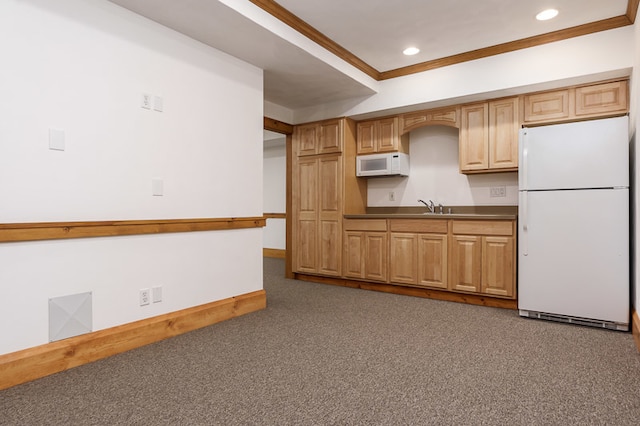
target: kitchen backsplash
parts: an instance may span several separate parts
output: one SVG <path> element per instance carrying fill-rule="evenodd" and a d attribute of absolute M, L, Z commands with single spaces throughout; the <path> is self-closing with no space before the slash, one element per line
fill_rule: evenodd
<path fill-rule="evenodd" d="M 469 175 L 464 175 L 459 172 L 458 155 L 458 129 L 444 126 L 428 126 L 410 132 L 410 172 L 409 177 L 368 178 L 368 207 L 401 206 L 419 206 L 418 199 L 429 200 L 448 206 L 491 205 L 518 205 L 518 178 L 516 172 Z"/>

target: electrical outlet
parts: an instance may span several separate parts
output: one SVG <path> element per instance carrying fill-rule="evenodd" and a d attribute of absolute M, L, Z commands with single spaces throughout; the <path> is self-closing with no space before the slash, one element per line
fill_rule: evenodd
<path fill-rule="evenodd" d="M 499 186 L 495 187 L 490 187 L 490 197 L 494 198 L 497 197 L 506 197 L 506 187 L 504 186 Z"/>
<path fill-rule="evenodd" d="M 395 192 L 393 191 L 389 191 L 388 196 L 389 201 L 395 201 Z"/>
<path fill-rule="evenodd" d="M 142 306 L 149 305 L 151 297 L 150 296 L 150 289 L 146 288 L 147 289 L 141 289 L 139 294 L 139 298 L 140 306 Z"/>
<path fill-rule="evenodd" d="M 149 94 L 143 93 L 141 97 L 141 106 L 142 108 L 150 110 L 151 109 L 152 99 L 151 95 Z"/>

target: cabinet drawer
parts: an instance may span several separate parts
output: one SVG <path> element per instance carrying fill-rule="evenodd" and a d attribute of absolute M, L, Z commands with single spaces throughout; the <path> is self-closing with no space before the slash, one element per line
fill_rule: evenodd
<path fill-rule="evenodd" d="M 400 232 L 423 233 L 447 233 L 447 220 L 433 219 L 393 219 L 389 221 L 389 227 L 391 232 Z"/>
<path fill-rule="evenodd" d="M 453 230 L 453 234 L 482 235 L 492 235 L 509 236 L 513 235 L 513 221 L 477 221 L 471 220 L 467 221 L 463 220 L 455 220 L 452 226 Z"/>
<path fill-rule="evenodd" d="M 344 230 L 359 231 L 380 231 L 384 232 L 387 231 L 387 223 L 386 219 L 344 219 L 343 224 Z"/>

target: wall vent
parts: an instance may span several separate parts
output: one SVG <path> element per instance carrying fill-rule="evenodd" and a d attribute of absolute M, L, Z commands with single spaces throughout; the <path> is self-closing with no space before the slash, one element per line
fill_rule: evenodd
<path fill-rule="evenodd" d="M 555 314 L 525 310 L 520 309 L 519 312 L 520 316 L 551 321 L 587 326 L 622 331 L 628 331 L 629 328 L 628 324 L 619 323 L 608 321 L 569 316 L 565 315 Z"/>
<path fill-rule="evenodd" d="M 92 330 L 92 292 L 86 292 L 77 294 L 53 298 L 49 298 L 49 341 L 51 342 L 91 332 Z"/>

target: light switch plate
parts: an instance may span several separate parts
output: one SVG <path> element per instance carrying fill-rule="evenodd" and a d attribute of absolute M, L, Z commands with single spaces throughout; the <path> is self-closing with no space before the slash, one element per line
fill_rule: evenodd
<path fill-rule="evenodd" d="M 155 178 L 153 179 L 152 180 L 152 195 L 155 196 L 163 196 L 163 180 L 159 178 Z"/>
<path fill-rule="evenodd" d="M 162 112 L 163 110 L 163 98 L 159 96 L 154 96 L 153 101 L 153 109 L 158 112 Z"/>
<path fill-rule="evenodd" d="M 54 150 L 65 151 L 65 134 L 64 130 L 54 129 L 49 128 L 49 149 Z"/>

